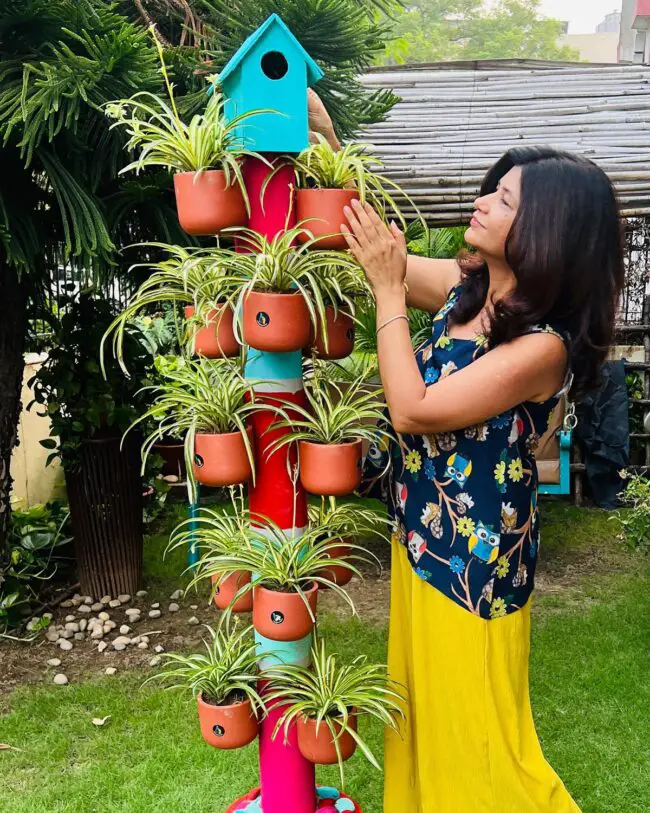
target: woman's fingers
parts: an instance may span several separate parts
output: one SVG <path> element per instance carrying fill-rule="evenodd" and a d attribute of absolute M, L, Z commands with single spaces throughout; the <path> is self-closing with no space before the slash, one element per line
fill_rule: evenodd
<path fill-rule="evenodd" d="M 349 223 L 351 229 L 359 244 L 364 247 L 369 245 L 372 238 L 369 234 L 369 229 L 361 223 L 356 212 L 349 207 L 344 207 L 344 212 Z"/>
<path fill-rule="evenodd" d="M 345 224 L 341 224 L 340 229 L 348 245 L 351 254 L 360 262 L 361 255 L 360 246 L 356 238 Z"/>
<path fill-rule="evenodd" d="M 371 205 L 366 203 L 363 209 L 371 225 L 372 225 L 379 236 L 384 238 L 392 236 L 389 230 L 376 211 Z"/>

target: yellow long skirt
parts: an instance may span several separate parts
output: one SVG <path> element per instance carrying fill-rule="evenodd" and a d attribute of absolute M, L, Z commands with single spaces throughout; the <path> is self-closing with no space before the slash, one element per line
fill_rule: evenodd
<path fill-rule="evenodd" d="M 578 807 L 544 756 L 534 726 L 529 696 L 528 667 L 530 644 L 530 601 L 525 608 L 503 618 L 486 621 L 475 616 L 420 579 L 409 564 L 404 547 L 393 544 L 389 654 L 390 676 L 405 686 L 408 693 L 407 722 L 401 726 L 403 737 L 388 731 L 385 746 L 384 813 L 581 813 Z"/>

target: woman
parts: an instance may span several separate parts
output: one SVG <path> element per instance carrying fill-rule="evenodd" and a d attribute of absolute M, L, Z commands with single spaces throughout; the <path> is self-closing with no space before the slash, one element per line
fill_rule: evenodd
<path fill-rule="evenodd" d="M 388 229 L 371 208 L 354 202 L 342 227 L 351 252 L 362 265 L 377 299 L 378 360 L 391 421 L 401 440 L 392 451 L 391 503 L 394 520 L 389 657 L 391 676 L 405 685 L 410 699 L 404 739 L 388 733 L 385 752 L 385 813 L 565 813 L 580 810 L 543 756 L 534 726 L 529 699 L 528 674 L 531 595 L 539 545 L 534 450 L 562 393 L 578 394 L 595 386 L 612 335 L 616 303 L 623 280 L 622 243 L 614 191 L 605 174 L 588 160 L 549 149 L 510 149 L 486 175 L 465 240 L 476 252 L 448 262 L 407 256 L 404 237 L 393 223 Z M 407 305 L 434 312 L 432 337 L 414 355 L 408 330 Z M 336 144 L 331 123 L 317 97 L 310 96 L 311 125 Z"/>

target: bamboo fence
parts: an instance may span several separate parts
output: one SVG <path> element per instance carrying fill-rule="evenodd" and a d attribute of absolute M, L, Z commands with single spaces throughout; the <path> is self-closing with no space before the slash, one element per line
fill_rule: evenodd
<path fill-rule="evenodd" d="M 362 137 L 373 145 L 385 166 L 385 174 L 402 186 L 431 226 L 465 223 L 469 216 L 486 170 L 512 146 L 545 145 L 585 155 L 604 169 L 615 184 L 624 217 L 650 216 L 650 66 L 591 65 L 580 63 L 463 63 L 455 70 L 452 65 L 399 67 L 370 71 L 361 80 L 370 89 L 391 88 L 401 99 L 384 121 L 368 127 Z M 406 215 L 415 214 L 407 200 L 400 201 Z"/>

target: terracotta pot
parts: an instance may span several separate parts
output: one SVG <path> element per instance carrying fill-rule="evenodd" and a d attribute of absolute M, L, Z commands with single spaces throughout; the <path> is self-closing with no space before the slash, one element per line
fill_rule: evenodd
<path fill-rule="evenodd" d="M 183 172 L 174 174 L 174 185 L 178 217 L 181 227 L 188 233 L 194 235 L 212 235 L 228 227 L 246 226 L 248 221 L 245 203 L 241 189 L 237 183 L 226 186 L 225 173 L 221 170 L 207 170 L 200 173 L 190 172 Z"/>
<path fill-rule="evenodd" d="M 208 325 L 204 327 L 199 327 L 194 337 L 194 349 L 195 353 L 210 359 L 239 356 L 240 346 L 234 334 L 233 323 L 234 316 L 232 308 L 226 305 L 219 309 L 211 310 L 208 314 Z M 184 311 L 186 320 L 190 318 L 195 314 L 195 306 L 185 306 Z"/>
<path fill-rule="evenodd" d="M 327 765 L 336 764 L 338 760 L 333 735 L 328 725 L 323 720 L 316 733 L 316 719 L 302 717 L 297 719 L 296 726 L 299 750 L 304 757 L 312 763 Z M 338 740 L 342 761 L 348 760 L 354 753 L 358 744 L 347 730 Z M 357 715 L 352 713 L 347 724 L 356 732 L 357 728 Z M 338 734 L 342 724 L 335 722 L 334 726 Z"/>
<path fill-rule="evenodd" d="M 341 310 L 335 314 L 333 306 L 326 306 L 326 317 L 325 326 L 328 339 L 328 346 L 326 351 L 320 319 L 318 321 L 318 326 L 315 332 L 315 339 L 312 343 L 312 348 L 321 359 L 334 360 L 345 358 L 353 352 L 355 336 L 355 323 L 349 314 Z"/>
<path fill-rule="evenodd" d="M 339 565 L 335 565 L 321 572 L 322 577 L 327 579 L 339 586 L 345 586 L 350 582 L 354 574 L 349 568 Z M 340 544 L 342 545 L 331 548 L 329 552 L 331 558 L 347 559 L 351 554 L 351 548 L 345 544 Z M 323 585 L 319 589 L 327 589 Z"/>
<path fill-rule="evenodd" d="M 259 724 L 249 700 L 226 706 L 218 706 L 204 702 L 201 693 L 197 699 L 199 718 L 202 736 L 205 741 L 213 747 L 225 750 L 229 750 L 246 746 L 257 737 Z"/>
<path fill-rule="evenodd" d="M 304 638 L 312 631 L 314 624 L 303 598 L 297 593 L 287 593 L 272 591 L 258 584 L 254 589 L 253 608 L 253 625 L 259 634 L 270 640 L 283 641 L 294 641 Z M 313 615 L 316 617 L 318 585 L 314 584 L 309 590 L 304 591 Z"/>
<path fill-rule="evenodd" d="M 217 589 L 214 600 L 217 607 L 222 610 L 226 610 L 229 606 L 238 590 L 251 581 L 251 574 L 244 571 L 235 571 L 225 578 Z M 250 612 L 253 608 L 253 598 L 252 591 L 250 591 L 238 599 L 232 607 L 232 611 L 236 613 Z M 218 578 L 215 574 L 212 578 L 213 585 L 217 583 Z"/>
<path fill-rule="evenodd" d="M 287 352 L 299 350 L 309 345 L 311 334 L 311 320 L 306 302 L 301 293 L 273 293 L 252 291 L 244 296 L 243 305 L 243 336 L 245 343 L 257 349 L 272 352 Z"/>
<path fill-rule="evenodd" d="M 358 197 L 358 191 L 354 189 L 306 189 L 296 191 L 296 217 L 298 222 L 316 237 L 323 237 L 313 244 L 317 249 L 347 249 L 348 245 L 341 233 L 341 225 L 348 222 L 343 210 L 345 206 L 350 206 L 352 200 Z M 304 233 L 298 238 L 305 243 L 309 238 Z"/>
<path fill-rule="evenodd" d="M 232 433 L 218 434 L 197 433 L 195 437 L 193 470 L 196 479 L 200 484 L 213 487 L 220 487 L 248 482 L 252 476 L 251 466 L 242 434 L 237 431 Z M 253 442 L 252 428 L 248 427 L 247 432 L 251 447 Z"/>
<path fill-rule="evenodd" d="M 351 493 L 360 485 L 362 473 L 362 440 L 339 444 L 324 444 L 301 440 L 299 444 L 300 481 L 307 492 L 324 496 L 343 496 Z"/>
<path fill-rule="evenodd" d="M 153 451 L 162 457 L 163 461 L 162 472 L 163 476 L 168 476 L 173 475 L 178 477 L 180 481 L 184 480 L 186 475 L 184 452 L 184 443 L 170 438 L 169 440 L 164 440 L 153 445 Z"/>

